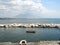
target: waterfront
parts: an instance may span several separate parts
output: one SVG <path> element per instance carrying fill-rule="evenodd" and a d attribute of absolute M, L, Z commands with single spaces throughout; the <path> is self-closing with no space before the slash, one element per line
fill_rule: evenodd
<path fill-rule="evenodd" d="M 41 41 L 37 42 L 28 42 L 25 44 L 30 45 L 60 45 L 60 41 Z M 20 45 L 19 42 L 15 43 L 9 42 L 0 42 L 0 45 Z"/>
<path fill-rule="evenodd" d="M 60 29 L 52 28 L 0 28 L 0 42 L 19 42 L 19 41 L 24 39 L 25 40 L 29 41 L 30 43 L 30 41 L 33 42 L 42 41 L 47 40 L 51 41 L 49 40 L 60 40 Z M 0 18 L 0 24 L 5 24 L 18 23 L 23 23 L 24 25 L 24 23 L 28 24 L 33 23 L 53 23 L 56 24 L 54 23 L 59 24 L 60 23 L 60 19 L 35 19 L 37 20 L 33 19 L 3 19 L 1 20 Z M 37 32 L 35 33 L 26 33 L 26 30 L 35 30 Z"/>

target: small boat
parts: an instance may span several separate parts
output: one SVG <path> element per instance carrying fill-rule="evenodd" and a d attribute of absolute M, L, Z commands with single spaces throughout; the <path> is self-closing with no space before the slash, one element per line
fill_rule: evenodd
<path fill-rule="evenodd" d="M 27 30 L 26 33 L 35 33 L 35 31 L 33 30 Z"/>
<path fill-rule="evenodd" d="M 27 41 L 25 40 L 21 40 L 19 44 L 22 45 L 27 45 Z"/>

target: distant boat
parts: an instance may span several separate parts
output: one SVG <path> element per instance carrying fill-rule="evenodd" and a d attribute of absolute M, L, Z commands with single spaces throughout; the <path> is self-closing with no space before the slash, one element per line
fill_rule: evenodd
<path fill-rule="evenodd" d="M 27 30 L 26 33 L 35 33 L 35 31 L 33 30 Z"/>

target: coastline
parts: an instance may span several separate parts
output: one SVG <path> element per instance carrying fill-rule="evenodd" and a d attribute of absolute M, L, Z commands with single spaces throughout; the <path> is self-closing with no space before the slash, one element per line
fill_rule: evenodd
<path fill-rule="evenodd" d="M 41 41 L 39 42 L 27 42 L 27 45 L 60 45 L 60 41 Z M 0 45 L 20 45 L 19 42 L 14 43 L 10 42 L 0 42 Z"/>

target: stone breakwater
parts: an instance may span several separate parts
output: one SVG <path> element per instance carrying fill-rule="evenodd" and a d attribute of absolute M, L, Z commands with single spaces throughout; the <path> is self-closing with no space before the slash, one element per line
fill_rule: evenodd
<path fill-rule="evenodd" d="M 11 24 L 0 24 L 0 28 L 60 28 L 60 24 L 18 24 L 15 23 Z"/>

